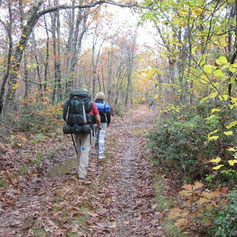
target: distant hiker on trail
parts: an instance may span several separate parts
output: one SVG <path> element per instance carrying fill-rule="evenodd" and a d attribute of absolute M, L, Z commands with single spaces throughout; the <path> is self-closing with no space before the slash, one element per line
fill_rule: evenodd
<path fill-rule="evenodd" d="M 78 173 L 79 179 L 85 179 L 87 172 L 88 165 L 89 161 L 89 153 L 91 146 L 91 140 L 93 125 L 94 121 L 95 121 L 99 130 L 101 129 L 100 117 L 98 109 L 95 103 L 92 102 L 90 93 L 84 89 L 74 90 L 71 92 L 69 100 L 64 104 L 63 113 L 63 117 L 67 124 L 64 125 L 63 130 L 64 134 L 71 134 L 72 139 L 74 146 L 76 150 L 78 163 Z"/>
<path fill-rule="evenodd" d="M 98 108 L 101 120 L 101 130 L 99 130 L 98 146 L 98 157 L 99 159 L 103 159 L 104 157 L 105 143 L 106 127 L 109 126 L 110 122 L 111 122 L 110 107 L 107 103 L 104 102 L 105 98 L 105 96 L 103 92 L 98 92 L 95 97 L 95 101 Z"/>
<path fill-rule="evenodd" d="M 153 109 L 154 103 L 154 101 L 152 97 L 150 97 L 149 100 L 149 109 Z"/>

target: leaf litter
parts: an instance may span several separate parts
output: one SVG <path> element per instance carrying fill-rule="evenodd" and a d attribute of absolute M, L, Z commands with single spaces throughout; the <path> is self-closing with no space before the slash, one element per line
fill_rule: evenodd
<path fill-rule="evenodd" d="M 24 140 L 24 144 L 14 149 L 0 143 L 1 153 L 5 158 L 1 161 L 1 170 L 0 177 L 7 185 L 2 184 L 0 188 L 0 236 L 119 236 L 123 237 L 142 236 L 164 236 L 161 225 L 162 216 L 156 209 L 157 205 L 154 199 L 155 193 L 153 186 L 153 178 L 152 165 L 149 161 L 145 147 L 145 140 L 146 132 L 152 127 L 153 113 L 144 107 L 132 111 L 126 116 L 113 118 L 113 122 L 107 131 L 106 144 L 106 159 L 98 163 L 92 148 L 88 172 L 88 177 L 84 180 L 78 180 L 76 161 L 73 148 L 69 138 L 65 136 L 64 144 L 52 136 L 45 135 L 43 141 L 33 143 L 28 139 Z M 40 163 L 30 165 L 40 151 L 42 154 L 42 159 Z M 27 169 L 24 174 L 19 174 L 19 168 L 25 165 Z M 46 151 L 52 148 L 51 157 Z"/>

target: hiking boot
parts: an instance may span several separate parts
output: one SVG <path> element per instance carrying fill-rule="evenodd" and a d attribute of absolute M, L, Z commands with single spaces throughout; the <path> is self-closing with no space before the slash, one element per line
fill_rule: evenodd
<path fill-rule="evenodd" d="M 82 175 L 83 174 L 78 173 L 78 178 L 81 179 L 85 179 L 87 177 Z"/>

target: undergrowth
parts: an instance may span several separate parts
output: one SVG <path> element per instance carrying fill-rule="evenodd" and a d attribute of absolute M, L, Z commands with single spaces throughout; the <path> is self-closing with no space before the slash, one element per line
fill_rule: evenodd
<path fill-rule="evenodd" d="M 193 182 L 207 179 L 206 181 L 210 180 L 213 185 L 214 181 L 216 184 L 223 183 L 227 185 L 233 185 L 237 177 L 235 169 L 230 172 L 229 169 L 231 168 L 228 161 L 233 155 L 233 153 L 227 149 L 236 145 L 236 137 L 223 135 L 223 132 L 227 131 L 226 127 L 231 121 L 229 114 L 225 111 L 221 111 L 210 119 L 212 108 L 203 105 L 196 108 L 186 108 L 180 111 L 171 111 L 162 114 L 162 116 L 155 122 L 154 129 L 148 134 L 148 147 L 155 162 L 158 166 L 162 166 L 166 171 L 175 175 L 184 182 L 193 183 Z M 221 172 L 216 172 L 213 169 L 213 164 L 209 161 L 217 157 L 221 157 L 221 161 L 223 165 Z M 214 135 L 218 135 L 218 138 L 208 135 L 214 131 L 219 131 Z M 221 110 L 223 108 L 219 105 Z"/>
<path fill-rule="evenodd" d="M 190 108 L 184 108 L 166 110 L 155 122 L 153 128 L 148 135 L 148 148 L 152 160 L 160 171 L 162 175 L 171 179 L 179 186 L 170 199 L 169 195 L 163 196 L 162 184 L 160 180 L 155 182 L 159 187 L 157 198 L 159 204 L 158 209 L 166 214 L 163 221 L 169 236 L 179 236 L 178 232 L 191 234 L 198 233 L 204 236 L 236 236 L 237 230 L 236 221 L 237 209 L 236 188 L 237 172 L 235 162 L 237 158 L 236 134 L 236 129 L 235 112 L 229 110 L 222 104 L 216 104 L 213 102 Z"/>

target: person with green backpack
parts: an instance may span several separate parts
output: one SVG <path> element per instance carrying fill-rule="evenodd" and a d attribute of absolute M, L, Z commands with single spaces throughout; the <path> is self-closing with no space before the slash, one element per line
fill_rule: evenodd
<path fill-rule="evenodd" d="M 98 128 L 101 129 L 101 125 L 99 113 L 98 109 L 95 103 L 92 101 L 90 93 L 84 89 L 74 90 L 70 93 L 70 98 L 65 103 L 63 109 L 63 117 L 66 123 L 63 127 L 64 134 L 71 134 L 72 140 L 77 154 L 78 168 L 78 175 L 79 179 L 85 179 L 87 175 L 87 170 L 89 162 L 89 153 L 91 146 L 93 127 L 94 122 L 96 122 Z"/>

